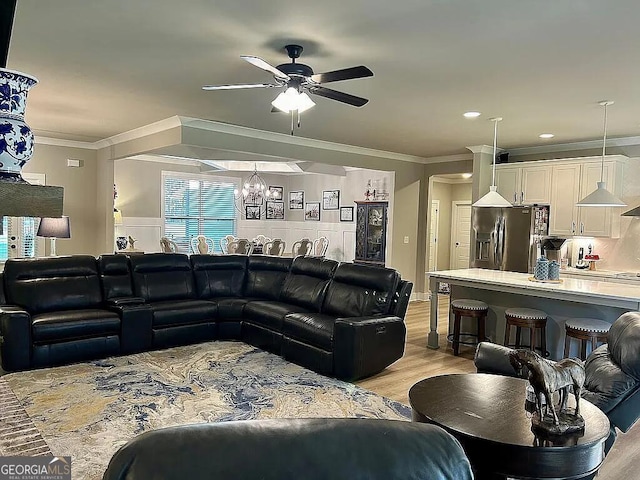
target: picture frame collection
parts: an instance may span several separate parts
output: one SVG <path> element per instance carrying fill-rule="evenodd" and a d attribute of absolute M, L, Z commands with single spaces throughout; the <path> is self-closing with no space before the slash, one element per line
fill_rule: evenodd
<path fill-rule="evenodd" d="M 339 216 L 340 222 L 354 222 L 354 206 L 340 206 L 340 199 L 341 193 L 339 189 L 323 190 L 321 201 L 305 202 L 305 192 L 301 190 L 291 191 L 288 192 L 288 210 L 303 210 L 304 221 L 321 221 L 321 210 L 332 211 L 339 211 Z M 267 220 L 285 220 L 285 209 L 284 188 L 281 186 L 274 186 L 271 185 L 267 187 L 271 194 L 267 197 L 258 199 L 245 207 L 245 216 L 247 220 L 261 220 L 261 208 L 264 200 L 266 207 L 264 217 Z"/>

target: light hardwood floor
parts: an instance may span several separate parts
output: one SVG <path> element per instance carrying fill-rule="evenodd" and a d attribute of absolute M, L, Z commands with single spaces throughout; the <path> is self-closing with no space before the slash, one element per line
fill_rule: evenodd
<path fill-rule="evenodd" d="M 446 340 L 448 321 L 448 296 L 442 295 L 439 302 L 438 322 L 440 337 L 440 349 L 434 350 L 426 348 L 427 334 L 429 330 L 430 306 L 429 302 L 411 302 L 406 316 L 407 334 L 407 341 L 403 358 L 375 376 L 356 382 L 359 386 L 408 405 L 408 391 L 411 386 L 423 378 L 435 375 L 449 373 L 468 373 L 475 372 L 473 361 L 474 347 L 461 346 L 459 357 L 454 356 L 450 345 Z M 606 458 L 596 480 L 628 480 L 640 478 L 640 426 L 636 425 L 626 434 L 619 434 L 614 446 Z"/>

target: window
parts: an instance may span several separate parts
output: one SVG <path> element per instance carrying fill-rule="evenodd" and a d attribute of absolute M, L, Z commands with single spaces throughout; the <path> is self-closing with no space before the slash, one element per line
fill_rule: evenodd
<path fill-rule="evenodd" d="M 217 250 L 219 247 L 219 242 L 222 237 L 236 234 L 236 221 L 234 195 L 234 191 L 237 187 L 235 179 L 204 176 L 186 176 L 167 172 L 163 172 L 163 204 L 164 236 L 176 242 L 182 252 L 190 252 L 190 239 L 197 235 L 203 235 L 212 239 Z"/>

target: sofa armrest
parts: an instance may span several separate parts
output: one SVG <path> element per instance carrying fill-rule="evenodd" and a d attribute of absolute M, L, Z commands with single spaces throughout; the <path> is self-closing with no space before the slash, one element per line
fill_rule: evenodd
<path fill-rule="evenodd" d="M 115 306 L 134 305 L 145 304 L 145 299 L 141 297 L 115 297 L 117 298 L 112 298 L 106 301 L 108 306 Z"/>
<path fill-rule="evenodd" d="M 497 344 L 489 342 L 480 342 L 477 347 L 474 358 L 474 363 L 478 373 L 488 373 L 514 377 L 527 378 L 527 373 L 525 367 L 520 374 L 510 362 L 509 354 L 513 352 L 513 349 Z"/>
<path fill-rule="evenodd" d="M 1 352 L 2 368 L 7 371 L 16 371 L 29 369 L 31 365 L 31 315 L 20 307 L 4 305 L 0 307 L 0 320 Z"/>
<path fill-rule="evenodd" d="M 117 305 L 109 305 L 107 309 L 114 312 L 119 315 L 121 322 L 120 344 L 121 352 L 125 354 L 135 353 L 150 350 L 152 346 L 152 322 L 153 314 L 150 306 L 143 303 L 126 303 Z"/>
<path fill-rule="evenodd" d="M 395 316 L 367 316 L 364 317 L 337 318 L 334 327 L 334 374 L 339 378 L 350 380 L 355 380 L 375 374 L 403 356 L 406 332 L 406 328 L 403 320 Z"/>

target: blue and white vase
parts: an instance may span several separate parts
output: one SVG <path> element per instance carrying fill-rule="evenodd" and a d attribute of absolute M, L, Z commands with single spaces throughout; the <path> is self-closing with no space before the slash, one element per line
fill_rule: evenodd
<path fill-rule="evenodd" d="M 549 262 L 547 258 L 542 256 L 537 259 L 535 266 L 534 275 L 535 279 L 540 280 L 549 280 Z"/>
<path fill-rule="evenodd" d="M 554 260 L 549 263 L 548 273 L 549 271 L 549 280 L 556 280 L 556 281 L 560 279 L 560 264 L 556 261 Z"/>
<path fill-rule="evenodd" d="M 0 67 L 0 181 L 8 181 L 26 183 L 21 175 L 22 168 L 31 157 L 33 153 L 34 139 L 32 131 L 24 121 L 24 117 L 28 92 L 39 80 L 26 74 L 6 69 Z"/>

